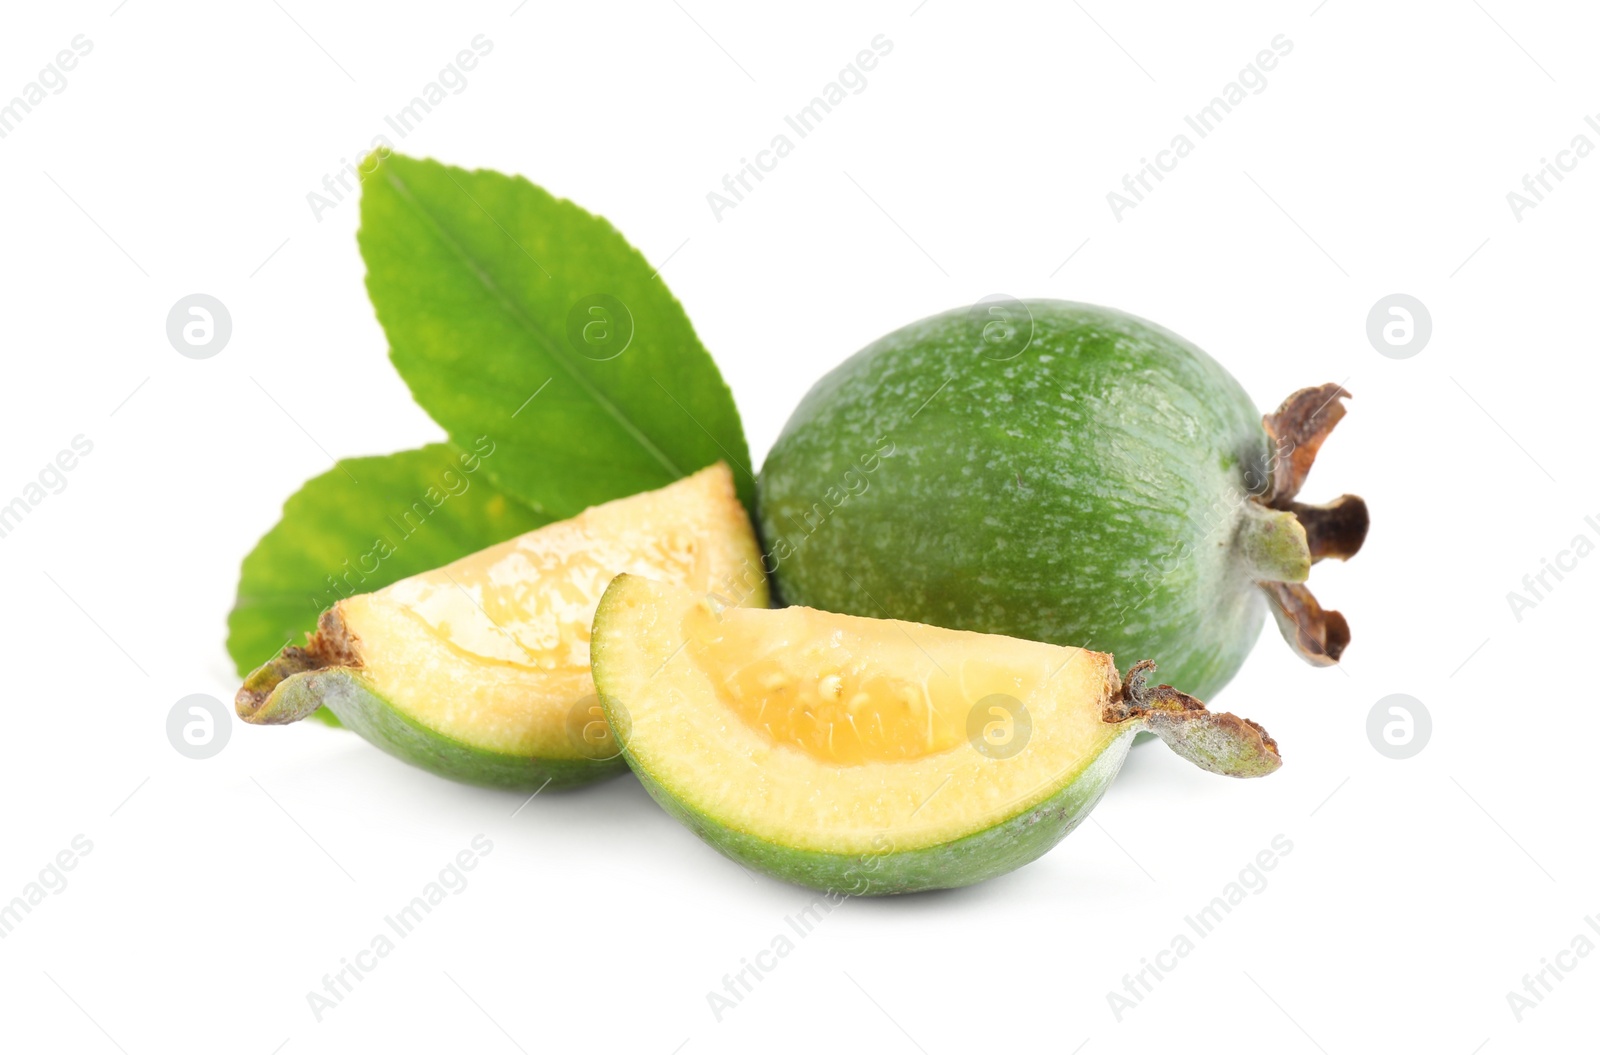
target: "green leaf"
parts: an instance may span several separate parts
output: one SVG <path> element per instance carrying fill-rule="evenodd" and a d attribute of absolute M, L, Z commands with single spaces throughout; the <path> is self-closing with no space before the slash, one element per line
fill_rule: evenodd
<path fill-rule="evenodd" d="M 391 347 L 391 358 L 416 398 L 457 443 L 487 433 L 505 452 L 487 470 L 504 490 L 553 517 L 566 518 L 593 504 L 659 487 L 721 459 L 731 464 L 747 507 L 754 499 L 748 451 L 732 396 L 681 307 L 651 266 L 608 222 L 521 179 L 386 153 L 369 157 L 363 166 L 359 244 L 368 269 L 367 287 Z"/>
<path fill-rule="evenodd" d="M 443 565 L 551 521 L 497 489 L 486 475 L 490 465 L 511 455 L 483 437 L 464 448 L 442 443 L 390 455 L 341 460 L 334 469 L 310 480 L 285 503 L 282 517 L 243 561 L 236 603 L 229 616 L 228 649 L 241 677 L 274 657 L 285 644 L 298 643 L 315 627 L 318 614 L 345 596 L 374 591 L 400 579 Z"/>

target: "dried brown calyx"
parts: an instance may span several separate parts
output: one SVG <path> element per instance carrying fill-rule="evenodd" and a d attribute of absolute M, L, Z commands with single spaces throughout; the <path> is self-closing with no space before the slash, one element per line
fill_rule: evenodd
<path fill-rule="evenodd" d="M 317 631 L 307 635 L 306 647 L 286 646 L 276 657 L 253 672 L 242 685 L 235 698 L 236 714 L 251 724 L 288 724 L 306 718 L 320 706 L 320 698 L 314 693 L 279 693 L 274 690 L 296 674 L 336 667 L 360 667 L 361 661 L 357 639 L 347 629 L 336 605 L 319 615 Z"/>
<path fill-rule="evenodd" d="M 1227 713 L 1213 713 L 1200 701 L 1167 685 L 1149 686 L 1149 675 L 1157 665 L 1149 659 L 1138 662 L 1129 670 L 1120 691 L 1102 712 L 1103 721 L 1115 724 L 1137 719 L 1175 752 L 1203 770 L 1236 777 L 1260 777 L 1275 771 L 1282 765 L 1278 745 L 1258 723 Z"/>
<path fill-rule="evenodd" d="M 1347 412 L 1341 400 L 1351 396 L 1341 385 L 1331 383 L 1295 391 L 1275 412 L 1262 418 L 1273 456 L 1265 490 L 1250 499 L 1239 546 L 1254 580 L 1267 596 L 1284 639 L 1308 662 L 1321 666 L 1336 663 L 1351 639 L 1348 623 L 1338 611 L 1323 609 L 1304 583 L 1311 565 L 1326 558 L 1347 559 L 1358 552 L 1368 532 L 1369 516 L 1365 501 L 1349 493 L 1321 506 L 1295 501 L 1323 442 Z"/>

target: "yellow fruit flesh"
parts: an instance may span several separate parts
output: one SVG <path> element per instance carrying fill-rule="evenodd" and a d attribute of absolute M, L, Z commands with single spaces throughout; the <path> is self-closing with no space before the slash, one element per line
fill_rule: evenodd
<path fill-rule="evenodd" d="M 968 715 L 974 705 L 995 695 L 992 707 L 1027 698 L 1049 674 L 1037 664 L 1008 665 L 988 655 L 952 656 L 942 664 L 927 653 L 897 655 L 918 644 L 903 624 L 842 630 L 829 614 L 798 608 L 786 611 L 781 633 L 773 633 L 775 620 L 717 619 L 704 609 L 690 615 L 690 650 L 715 687 L 719 701 L 774 743 L 791 746 L 820 761 L 842 766 L 916 759 L 969 745 Z M 742 665 L 730 673 L 722 669 L 730 656 Z M 887 667 L 898 658 L 908 665 Z"/>
<path fill-rule="evenodd" d="M 419 723 L 470 745 L 501 752 L 551 758 L 585 757 L 567 730 L 573 706 L 595 693 L 589 666 L 590 629 L 596 605 L 612 577 L 623 572 L 645 575 L 760 606 L 769 602 L 758 549 L 726 465 L 716 465 L 660 490 L 609 502 L 371 594 L 348 598 L 337 607 L 346 627 L 358 640 L 362 675 L 378 694 Z"/>
<path fill-rule="evenodd" d="M 633 758 L 677 799 L 740 831 L 800 849 L 867 853 L 932 846 L 991 826 L 1049 797 L 1085 771 L 1127 729 L 1105 723 L 1100 713 L 1121 685 L 1110 656 L 1096 652 L 896 621 L 858 618 L 794 607 L 778 610 L 717 609 L 705 599 L 661 583 L 621 580 L 600 615 L 606 639 L 619 650 L 596 655 L 613 708 L 627 713 L 626 741 Z M 969 738 L 969 717 L 977 706 L 979 736 L 1005 713 L 991 717 L 988 698 L 997 694 L 1022 703 L 1030 726 L 1024 746 L 1009 757 L 980 751 Z"/>

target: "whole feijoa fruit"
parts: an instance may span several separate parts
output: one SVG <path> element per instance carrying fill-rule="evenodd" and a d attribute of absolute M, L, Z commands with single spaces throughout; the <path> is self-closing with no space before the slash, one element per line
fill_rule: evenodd
<path fill-rule="evenodd" d="M 905 326 L 870 345 L 817 382 L 793 414 L 766 460 L 759 482 L 759 521 L 782 602 L 1078 646 L 1127 657 L 1161 656 L 1164 674 L 1201 698 L 1212 696 L 1238 671 L 1270 609 L 1291 645 L 1312 664 L 1334 664 L 1350 639 L 1340 613 L 1321 608 L 1304 584 L 1314 561 L 1353 556 L 1367 533 L 1367 507 L 1352 495 L 1318 507 L 1294 501 L 1322 442 L 1344 413 L 1344 389 L 1333 383 L 1299 391 L 1264 418 L 1229 372 L 1193 344 L 1150 322 L 1112 309 L 1069 302 L 996 298 Z"/>

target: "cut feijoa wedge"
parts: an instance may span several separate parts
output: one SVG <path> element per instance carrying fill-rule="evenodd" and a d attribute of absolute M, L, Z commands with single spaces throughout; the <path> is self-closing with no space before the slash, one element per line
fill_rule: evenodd
<path fill-rule="evenodd" d="M 249 676 L 236 697 L 236 710 L 254 724 L 294 723 L 326 705 L 345 725 L 384 750 L 415 765 L 462 782 L 509 787 L 573 786 L 609 775 L 625 767 L 597 703 L 590 671 L 590 629 L 597 602 L 615 574 L 645 574 L 696 591 L 712 591 L 730 604 L 768 604 L 768 589 L 757 542 L 727 466 L 719 463 L 661 489 L 609 502 L 374 592 L 345 599 L 323 613 L 304 647 L 289 647 Z"/>
<path fill-rule="evenodd" d="M 714 847 L 744 865 L 805 886 L 856 895 L 890 894 L 968 885 L 1016 868 L 1044 854 L 1087 815 L 1118 771 L 1136 732 L 1148 729 L 1201 768 L 1238 777 L 1266 775 L 1281 764 L 1277 747 L 1259 726 L 1229 714 L 1211 714 L 1197 699 L 1147 680 L 1153 663 L 1140 662 L 1122 679 L 1108 654 L 1012 638 L 791 607 L 777 610 L 738 609 L 673 585 L 624 574 L 609 586 L 595 617 L 592 657 L 600 700 L 632 768 L 660 804 Z"/>

